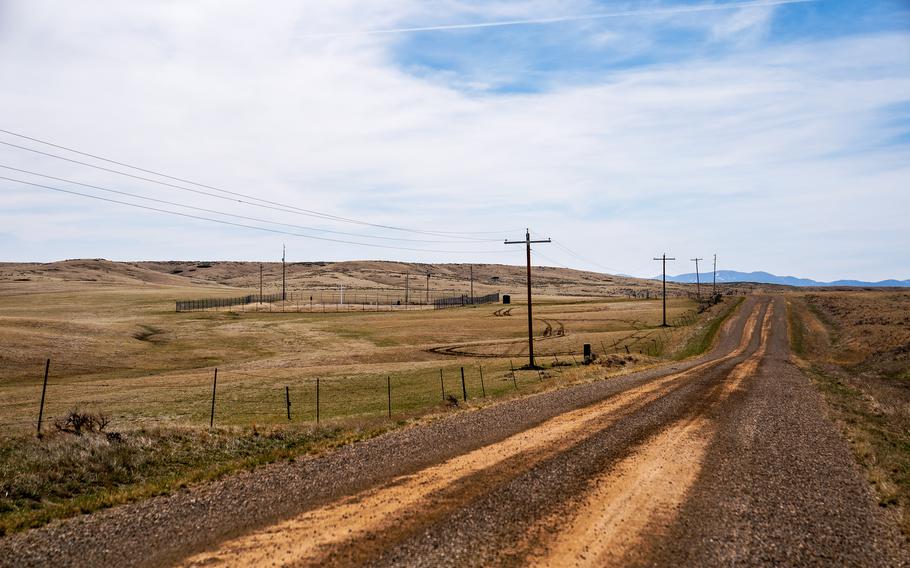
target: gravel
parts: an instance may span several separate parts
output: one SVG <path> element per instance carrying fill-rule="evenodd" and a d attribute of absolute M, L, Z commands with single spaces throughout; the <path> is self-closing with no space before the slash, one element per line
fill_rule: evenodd
<path fill-rule="evenodd" d="M 906 541 L 892 519 L 881 509 L 862 471 L 853 459 L 850 447 L 827 417 L 825 403 L 808 378 L 789 361 L 785 299 L 777 297 L 770 347 L 757 376 L 749 381 L 748 388 L 730 397 L 727 411 L 719 416 L 718 434 L 707 455 L 700 478 L 665 537 L 655 540 L 640 560 L 641 565 L 738 566 L 910 566 Z"/>

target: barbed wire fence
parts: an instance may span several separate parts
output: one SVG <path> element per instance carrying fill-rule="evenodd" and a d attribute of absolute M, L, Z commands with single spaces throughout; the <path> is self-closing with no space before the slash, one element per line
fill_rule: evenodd
<path fill-rule="evenodd" d="M 396 420 L 447 407 L 453 407 L 519 390 L 540 381 L 540 374 L 525 372 L 503 362 L 427 368 L 414 372 L 351 376 L 302 377 L 282 369 L 273 374 L 225 368 L 213 368 L 191 373 L 179 372 L 179 386 L 173 385 L 167 375 L 149 374 L 144 377 L 164 378 L 164 384 L 137 384 L 137 378 L 118 380 L 79 380 L 80 374 L 72 380 L 48 359 L 47 366 L 51 371 L 43 383 L 38 382 L 34 400 L 0 403 L 0 426 L 6 433 L 47 432 L 73 412 L 88 412 L 111 419 L 113 425 L 122 428 L 140 428 L 159 425 L 220 426 L 280 425 L 309 423 L 315 426 L 342 421 Z M 96 371 L 112 372 L 100 366 Z M 108 367 L 120 371 L 124 368 Z"/>

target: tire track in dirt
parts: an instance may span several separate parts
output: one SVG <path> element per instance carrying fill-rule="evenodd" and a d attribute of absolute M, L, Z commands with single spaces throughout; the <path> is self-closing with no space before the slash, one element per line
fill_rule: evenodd
<path fill-rule="evenodd" d="M 723 380 L 746 355 L 740 353 L 737 359 L 728 358 L 721 364 L 701 368 L 664 395 L 612 425 L 575 444 L 564 444 L 561 451 L 530 470 L 503 481 L 475 500 L 463 503 L 455 510 L 402 538 L 393 533 L 381 533 L 376 540 L 384 544 L 375 546 L 369 555 L 350 554 L 342 549 L 334 559 L 343 564 L 381 566 L 455 566 L 526 565 L 530 555 L 562 529 L 562 520 L 571 518 L 578 499 L 587 493 L 589 480 L 598 477 L 646 445 L 670 425 L 691 416 L 699 416 L 709 411 L 722 391 Z M 740 343 L 752 351 L 757 346 L 745 336 Z M 552 525 L 545 522 L 547 518 L 557 521 Z"/>
<path fill-rule="evenodd" d="M 712 438 L 714 425 L 702 414 L 681 420 L 670 426 L 605 474 L 592 480 L 590 489 L 573 511 L 575 517 L 567 522 L 563 515 L 548 519 L 545 524 L 562 526 L 552 541 L 546 544 L 544 552 L 533 555 L 532 566 L 626 566 L 628 553 L 640 545 L 643 537 L 653 534 L 661 526 L 669 523 L 699 474 L 703 458 Z M 721 394 L 712 402 L 715 406 L 723 403 L 744 379 L 754 374 L 766 352 L 774 305 L 769 305 L 763 317 L 759 345 L 755 352 L 731 370 L 721 386 Z"/>
<path fill-rule="evenodd" d="M 400 540 L 420 527 L 488 491 L 504 480 L 511 479 L 620 420 L 673 391 L 688 379 L 742 354 L 750 343 L 760 307 L 757 303 L 743 328 L 741 340 L 734 350 L 725 355 L 623 392 L 600 403 L 561 415 L 527 431 L 408 476 L 399 477 L 386 484 L 303 514 L 290 520 L 224 543 L 215 551 L 202 553 L 187 560 L 185 566 L 197 566 L 218 563 L 247 566 L 272 562 L 314 565 L 337 560 L 333 555 L 341 548 L 345 549 L 346 560 L 369 558 L 382 543 Z"/>

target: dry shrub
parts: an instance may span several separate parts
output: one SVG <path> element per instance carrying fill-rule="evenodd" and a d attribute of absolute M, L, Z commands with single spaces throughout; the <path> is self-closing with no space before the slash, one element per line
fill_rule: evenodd
<path fill-rule="evenodd" d="M 106 415 L 102 413 L 97 414 L 79 411 L 78 409 L 72 409 L 64 416 L 55 420 L 54 425 L 58 431 L 75 435 L 80 436 L 87 433 L 101 433 L 110 423 L 110 418 Z"/>
<path fill-rule="evenodd" d="M 629 355 L 611 354 L 597 359 L 594 363 L 606 367 L 620 367 L 636 363 L 636 357 Z"/>

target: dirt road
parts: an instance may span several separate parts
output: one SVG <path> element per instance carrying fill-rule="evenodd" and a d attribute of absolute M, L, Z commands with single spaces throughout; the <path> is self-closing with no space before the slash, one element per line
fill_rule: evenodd
<path fill-rule="evenodd" d="M 883 515 L 844 442 L 825 415 L 824 404 L 809 382 L 789 361 L 785 305 L 782 298 L 748 298 L 724 328 L 718 347 L 698 360 L 513 401 L 399 431 L 319 457 L 276 465 L 193 490 L 0 539 L 0 565 L 174 565 L 192 566 L 327 565 L 405 565 L 412 566 L 531 565 L 553 566 L 668 565 L 704 566 L 809 565 L 899 566 L 907 564 L 907 552 L 895 525 Z"/>

